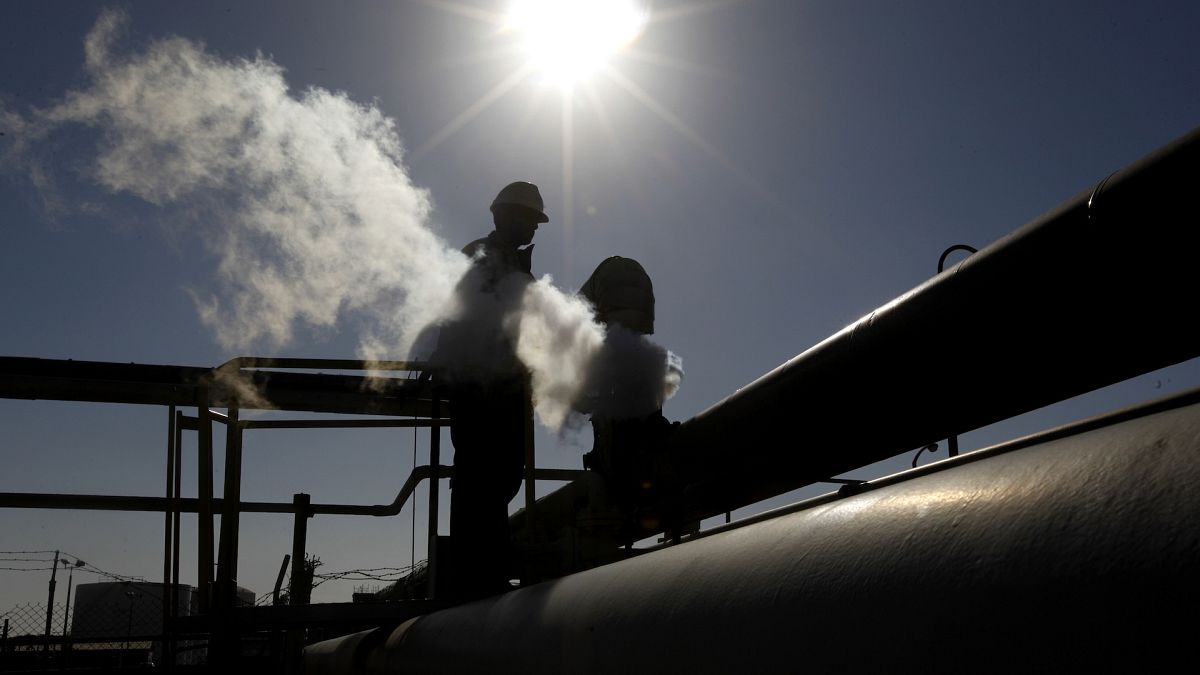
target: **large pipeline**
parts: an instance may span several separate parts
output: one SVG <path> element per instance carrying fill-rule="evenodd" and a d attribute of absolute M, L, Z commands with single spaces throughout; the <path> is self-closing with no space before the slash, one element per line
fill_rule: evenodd
<path fill-rule="evenodd" d="M 883 672 L 1163 672 L 1194 659 L 1194 612 L 1200 587 L 1200 391 L 1167 402 L 947 460 L 866 485 L 860 494 L 816 498 L 774 517 L 633 558 L 383 628 L 313 645 L 305 651 L 305 673 L 599 673 L 666 672 L 708 673 Z"/>
<path fill-rule="evenodd" d="M 1200 237 L 1194 201 L 1200 179 L 1200 130 L 1196 130 L 1105 180 L 863 318 L 682 424 L 661 462 L 678 491 L 669 509 L 685 522 L 718 514 L 1037 408 L 1200 355 L 1200 322 L 1195 321 L 1196 263 Z"/>

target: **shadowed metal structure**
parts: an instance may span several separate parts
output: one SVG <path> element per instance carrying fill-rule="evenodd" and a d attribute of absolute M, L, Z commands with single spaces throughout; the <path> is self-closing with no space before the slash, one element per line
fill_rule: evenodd
<path fill-rule="evenodd" d="M 683 424 L 663 464 L 680 490 L 674 519 L 685 522 L 715 515 L 939 440 L 1200 355 L 1200 329 L 1189 303 L 1197 286 L 1194 267 L 1200 244 L 1195 198 L 1200 176 L 1200 132 L 1193 132 L 1093 187 L 878 309 Z M 959 372 L 950 386 L 942 377 Z"/>
<path fill-rule="evenodd" d="M 869 484 L 852 497 L 827 496 L 688 542 L 509 593 L 306 649 L 306 673 L 432 673 L 797 672 L 802 668 L 817 672 L 1100 672 L 1161 669 L 1191 656 L 1192 622 L 1164 608 L 1193 607 L 1200 598 L 1200 493 L 1200 391 L 1189 395 L 1094 422 L 947 460 Z"/>
<path fill-rule="evenodd" d="M 259 370 L 270 368 L 352 370 L 409 370 L 409 363 L 389 361 L 371 362 L 329 359 L 237 358 L 217 368 L 116 363 L 13 357 L 0 357 L 0 397 L 163 405 L 257 408 L 335 413 L 430 416 L 431 400 L 421 383 L 400 378 Z M 255 400 L 269 401 L 269 405 L 255 406 Z"/>
<path fill-rule="evenodd" d="M 307 672 L 707 672 L 824 670 L 1087 670 L 1162 666 L 1190 656 L 1187 628 L 1160 608 L 1178 603 L 1190 608 L 1198 596 L 1200 498 L 1192 487 L 1200 476 L 1200 395 L 1195 393 L 1097 422 L 957 458 L 756 519 L 753 523 L 485 600 L 306 648 Z M 674 528 L 806 485 L 920 446 L 1200 355 L 1200 330 L 1190 313 L 1198 238 L 1192 201 L 1200 171 L 1200 132 L 1190 133 L 880 308 L 683 424 L 655 461 L 663 498 L 641 510 L 645 520 Z M 569 486 L 536 505 L 548 514 L 578 508 L 580 489 Z M 937 375 L 966 368 L 970 374 L 945 387 Z"/>

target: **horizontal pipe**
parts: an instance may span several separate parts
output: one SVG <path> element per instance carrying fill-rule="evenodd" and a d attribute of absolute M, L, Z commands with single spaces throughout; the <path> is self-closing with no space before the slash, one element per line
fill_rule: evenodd
<path fill-rule="evenodd" d="M 839 500 L 847 496 L 873 490 L 999 455 L 1081 434 L 1154 414 L 1200 404 L 1200 387 L 1184 392 L 1042 431 L 968 453 L 954 456 L 873 480 L 854 480 L 836 481 L 851 486 L 751 515 L 732 522 L 697 531 L 682 538 L 679 543 L 668 540 L 639 550 L 645 552 L 650 552 L 734 530 Z"/>
<path fill-rule="evenodd" d="M 449 603 L 445 601 L 424 599 L 382 602 L 360 603 L 331 603 L 249 606 L 232 608 L 233 621 L 242 629 L 257 630 L 343 624 L 358 625 L 391 622 L 393 625 L 407 619 L 447 607 Z M 173 627 L 180 633 L 199 635 L 211 632 L 214 623 L 225 619 L 211 615 L 193 615 L 177 618 Z"/>
<path fill-rule="evenodd" d="M 17 508 L 106 511 L 161 512 L 177 510 L 183 513 L 195 513 L 199 511 L 200 499 L 192 497 L 173 500 L 163 497 L 140 496 L 5 492 L 0 494 L 0 508 Z M 291 503 L 253 502 L 241 502 L 241 512 L 272 513 L 292 513 Z M 219 511 L 225 500 L 215 497 L 212 501 L 214 512 Z"/>
<path fill-rule="evenodd" d="M 1200 177 L 1200 129 L 1155 152 L 878 309 L 682 424 L 660 461 L 663 481 L 675 490 L 661 508 L 686 522 L 723 513 L 921 446 L 1200 355 L 1200 325 L 1192 318 L 1196 257 L 1200 242 L 1194 197 Z"/>
<path fill-rule="evenodd" d="M 107 495 L 2 492 L 0 496 L 0 508 L 17 508 L 151 512 L 159 513 L 177 510 L 182 513 L 198 513 L 200 504 L 199 498 L 178 498 L 174 500 L 162 497 Z M 310 513 L 328 515 L 367 515 L 381 517 L 398 515 L 421 481 L 428 480 L 433 473 L 429 465 L 420 465 L 413 470 L 391 504 L 373 505 L 313 504 L 306 510 Z M 292 502 L 243 502 L 239 508 L 242 513 L 295 513 Z M 553 469 L 538 469 L 533 473 L 538 480 L 567 481 L 576 479 L 586 472 L 575 470 Z M 453 467 L 441 465 L 437 473 L 438 479 L 452 478 Z M 220 511 L 224 503 L 223 498 L 213 498 L 212 503 L 213 512 Z"/>
<path fill-rule="evenodd" d="M 244 368 L 271 368 L 316 370 L 324 368 L 334 370 L 385 371 L 421 371 L 428 365 L 422 362 L 386 360 L 372 361 L 368 360 L 265 357 L 235 357 L 218 367 L 218 370 L 238 370 Z"/>
<path fill-rule="evenodd" d="M 326 428 L 332 429 L 339 428 L 408 428 L 439 427 L 448 426 L 451 420 L 447 418 L 437 419 L 368 419 L 346 420 L 244 420 L 239 424 L 246 429 L 303 429 Z"/>
<path fill-rule="evenodd" d="M 161 405 L 227 407 L 234 405 L 244 410 L 258 408 L 327 413 L 393 415 L 430 417 L 429 383 L 405 377 L 387 377 L 210 368 L 12 357 L 0 357 L 0 398 L 59 400 Z M 337 360 L 253 359 L 251 363 L 299 362 L 337 366 L 370 362 Z M 386 366 L 402 362 L 385 362 Z"/>
<path fill-rule="evenodd" d="M 811 503 L 809 507 L 725 532 L 417 618 L 402 624 L 319 643 L 305 649 L 305 673 L 453 673 L 796 672 L 962 672 L 1109 672 L 1169 670 L 1192 658 L 1191 623 L 1162 608 L 1191 606 L 1200 596 L 1200 491 L 1200 404 L 1140 413 L 1048 441 L 936 464 L 857 494 Z"/>
<path fill-rule="evenodd" d="M 438 428 L 448 426 L 452 420 L 448 418 L 431 419 L 427 418 L 409 419 L 306 420 L 241 420 L 238 425 L 244 429 L 301 429 L 324 428 L 332 429 L 343 428 L 418 428 L 431 427 Z M 198 429 L 198 419 L 194 416 L 180 415 L 181 428 L 194 431 Z M 210 415 L 216 416 L 221 414 L 210 411 Z M 225 421 L 222 414 L 220 421 Z"/>
<path fill-rule="evenodd" d="M 13 508 L 161 512 L 176 510 L 182 513 L 198 513 L 200 505 L 199 498 L 181 498 L 170 500 L 164 497 L 30 493 L 0 493 L 0 508 Z M 412 471 L 393 502 L 389 504 L 375 505 L 311 504 L 307 511 L 312 514 L 391 516 L 399 514 L 419 483 L 429 478 L 433 473 L 429 465 L 421 465 Z M 293 503 L 259 502 L 241 502 L 240 511 L 244 513 L 295 513 Z M 450 478 L 453 473 L 452 466 L 438 466 L 437 478 Z M 212 501 L 213 512 L 221 510 L 225 500 L 215 497 Z"/>

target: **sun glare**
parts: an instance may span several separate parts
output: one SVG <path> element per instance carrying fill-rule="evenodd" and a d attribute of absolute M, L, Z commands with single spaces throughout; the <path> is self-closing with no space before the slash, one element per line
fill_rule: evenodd
<path fill-rule="evenodd" d="M 532 67 L 548 81 L 564 86 L 569 86 L 585 78 L 606 63 L 608 57 L 637 38 L 646 24 L 649 13 L 634 0 L 517 0 L 511 6 L 506 18 L 506 27 L 521 34 Z"/>

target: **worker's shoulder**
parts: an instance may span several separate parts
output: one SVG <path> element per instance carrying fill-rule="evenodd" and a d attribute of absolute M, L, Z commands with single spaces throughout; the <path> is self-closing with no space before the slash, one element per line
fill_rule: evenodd
<path fill-rule="evenodd" d="M 469 257 L 474 257 L 481 251 L 494 247 L 494 243 L 492 242 L 491 235 L 474 240 L 462 248 L 462 253 Z"/>

